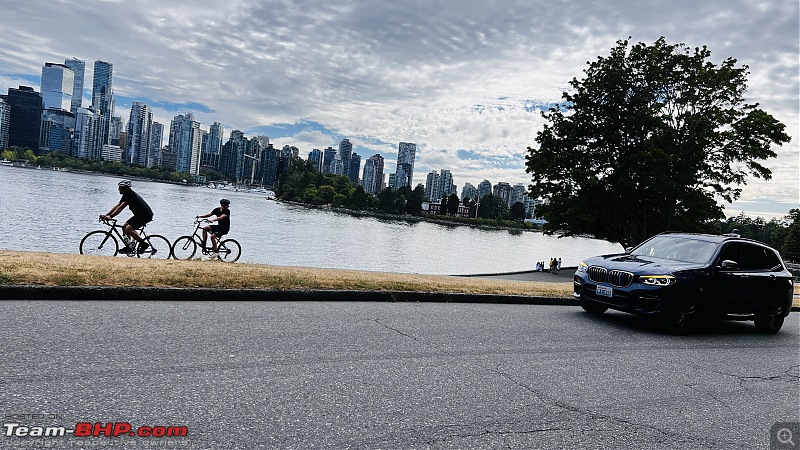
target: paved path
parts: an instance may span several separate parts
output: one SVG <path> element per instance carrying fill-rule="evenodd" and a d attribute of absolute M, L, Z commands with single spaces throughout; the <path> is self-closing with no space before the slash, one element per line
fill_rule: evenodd
<path fill-rule="evenodd" d="M 46 440 L 0 435 L 0 448 L 331 449 L 418 449 L 685 448 L 768 449 L 773 424 L 797 420 L 799 316 L 794 312 L 778 335 L 758 335 L 752 323 L 728 322 L 713 325 L 700 334 L 684 337 L 665 335 L 635 316 L 613 312 L 595 318 L 575 306 L 362 302 L 0 301 L 0 414 L 21 417 L 17 424 L 45 426 L 123 422 L 133 426 L 186 426 L 189 434 L 183 438 L 160 439 L 128 436 L 85 438 L 66 436 Z M 48 419 L 31 419 L 24 416 L 45 415 Z"/>

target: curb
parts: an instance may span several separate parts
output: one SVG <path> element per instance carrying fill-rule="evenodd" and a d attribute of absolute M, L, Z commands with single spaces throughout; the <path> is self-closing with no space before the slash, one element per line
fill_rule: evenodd
<path fill-rule="evenodd" d="M 189 288 L 86 287 L 60 286 L 9 285 L 0 287 L 0 298 L 11 300 L 81 300 L 98 301 L 132 300 L 153 301 L 159 300 L 182 301 L 309 301 L 388 302 L 420 302 L 465 303 L 523 304 L 540 305 L 579 305 L 574 299 L 562 297 L 535 297 L 512 295 L 422 292 L 406 291 L 356 291 L 324 290 L 280 290 Z"/>

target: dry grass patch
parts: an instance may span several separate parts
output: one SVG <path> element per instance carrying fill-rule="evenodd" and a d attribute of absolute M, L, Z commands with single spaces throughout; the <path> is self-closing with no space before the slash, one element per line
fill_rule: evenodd
<path fill-rule="evenodd" d="M 16 252 L 1 250 L 0 255 L 0 284 L 64 286 L 104 286 L 238 288 L 278 290 L 346 290 L 435 292 L 520 295 L 547 297 L 570 297 L 573 283 L 529 282 L 481 279 L 475 278 L 324 269 L 203 261 L 152 260 L 122 257 L 102 257 L 66 254 Z"/>

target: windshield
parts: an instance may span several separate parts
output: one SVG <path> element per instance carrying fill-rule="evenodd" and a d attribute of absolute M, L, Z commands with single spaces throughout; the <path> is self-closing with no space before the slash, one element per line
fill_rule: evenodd
<path fill-rule="evenodd" d="M 656 236 L 633 250 L 630 254 L 638 256 L 645 256 L 684 262 L 697 263 L 705 263 L 711 260 L 719 244 L 711 242 L 684 237 L 670 236 Z"/>

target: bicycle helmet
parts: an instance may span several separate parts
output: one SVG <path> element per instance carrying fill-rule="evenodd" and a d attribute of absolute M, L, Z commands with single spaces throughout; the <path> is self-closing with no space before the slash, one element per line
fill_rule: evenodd
<path fill-rule="evenodd" d="M 220 200 L 220 204 L 230 204 L 230 201 L 227 199 L 224 198 Z"/>
<path fill-rule="evenodd" d="M 131 187 L 132 184 L 130 180 L 126 179 L 123 180 L 118 183 L 119 188 L 120 187 Z"/>

